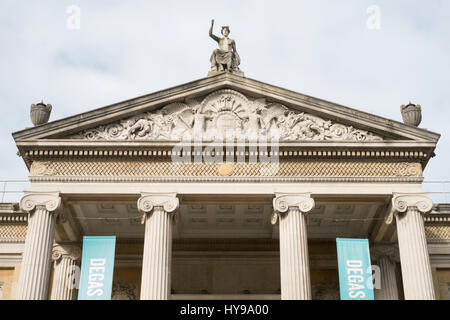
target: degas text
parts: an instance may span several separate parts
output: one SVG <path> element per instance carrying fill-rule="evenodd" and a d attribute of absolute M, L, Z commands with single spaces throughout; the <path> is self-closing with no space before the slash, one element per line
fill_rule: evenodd
<path fill-rule="evenodd" d="M 347 260 L 347 277 L 349 292 L 349 296 L 354 299 L 357 298 L 361 299 L 365 298 L 366 294 L 364 290 L 365 290 L 365 280 L 363 266 L 363 262 L 359 260 Z"/>

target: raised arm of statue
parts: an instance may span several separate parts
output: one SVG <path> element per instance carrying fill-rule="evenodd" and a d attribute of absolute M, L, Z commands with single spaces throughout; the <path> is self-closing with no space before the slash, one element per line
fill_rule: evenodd
<path fill-rule="evenodd" d="M 211 26 L 209 30 L 209 36 L 214 40 L 218 42 L 219 42 L 220 38 L 214 35 L 213 33 L 214 19 L 212 19 L 211 22 Z"/>

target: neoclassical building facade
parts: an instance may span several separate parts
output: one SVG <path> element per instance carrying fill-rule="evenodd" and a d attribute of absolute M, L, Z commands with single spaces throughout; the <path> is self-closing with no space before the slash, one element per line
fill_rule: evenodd
<path fill-rule="evenodd" d="M 379 266 L 380 284 L 375 291 L 375 299 L 449 299 L 450 267 L 450 211 L 448 206 L 435 204 L 422 190 L 423 172 L 433 154 L 440 134 L 284 89 L 225 71 L 202 79 L 63 119 L 37 125 L 13 134 L 19 153 L 29 170 L 30 187 L 18 204 L 2 204 L 0 214 L 0 282 L 4 299 L 77 299 L 76 287 L 67 285 L 82 257 L 82 236 L 117 236 L 112 299 L 340 299 L 335 238 L 369 238 L 372 264 Z"/>

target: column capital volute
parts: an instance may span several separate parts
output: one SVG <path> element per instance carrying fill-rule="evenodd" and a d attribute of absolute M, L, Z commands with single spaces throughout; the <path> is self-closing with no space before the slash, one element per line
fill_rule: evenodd
<path fill-rule="evenodd" d="M 74 261 L 80 260 L 81 258 L 81 254 L 82 252 L 80 247 L 76 245 L 68 244 L 55 244 L 53 245 L 52 256 L 52 260 L 54 261 L 58 261 L 63 258 L 68 258 Z"/>
<path fill-rule="evenodd" d="M 138 210 L 144 213 L 148 213 L 152 211 L 156 207 L 161 207 L 168 213 L 175 211 L 179 206 L 179 200 L 176 193 L 141 193 L 141 197 L 139 199 L 137 204 Z"/>
<path fill-rule="evenodd" d="M 303 213 L 307 213 L 313 209 L 315 204 L 314 200 L 311 196 L 311 193 L 275 193 L 275 198 L 273 199 L 273 203 L 274 213 L 271 218 L 271 223 L 275 224 L 278 218 L 279 214 L 288 212 L 289 209 L 297 209 Z"/>
<path fill-rule="evenodd" d="M 44 207 L 47 211 L 51 212 L 55 211 L 60 207 L 61 203 L 61 198 L 59 192 L 25 192 L 25 194 L 20 201 L 20 208 L 25 211 L 29 212 L 33 212 L 37 207 Z"/>
<path fill-rule="evenodd" d="M 433 202 L 427 193 L 393 193 L 392 202 L 392 208 L 395 213 L 404 213 L 408 211 L 408 208 L 413 208 L 417 209 L 420 213 L 427 213 L 431 211 L 433 207 Z"/>
<path fill-rule="evenodd" d="M 274 210 L 278 212 L 283 213 L 287 212 L 292 207 L 298 208 L 301 212 L 306 213 L 310 211 L 314 208 L 315 203 L 313 198 L 311 197 L 311 193 L 275 193 L 275 197 L 273 200 L 273 204 Z"/>
<path fill-rule="evenodd" d="M 395 262 L 399 262 L 399 251 L 397 246 L 393 245 L 381 244 L 376 244 L 378 245 L 371 246 L 370 250 L 371 258 L 375 260 L 376 261 L 383 257 L 389 258 L 390 260 Z"/>

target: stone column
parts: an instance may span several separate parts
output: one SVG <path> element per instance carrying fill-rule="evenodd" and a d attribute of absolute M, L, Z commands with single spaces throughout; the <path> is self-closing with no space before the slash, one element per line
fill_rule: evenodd
<path fill-rule="evenodd" d="M 377 300 L 399 300 L 398 292 L 396 274 L 396 261 L 398 261 L 398 256 L 397 249 L 392 246 L 382 245 L 375 245 L 371 250 L 371 254 L 374 259 L 379 267 L 380 284 L 380 289 L 374 288 L 375 298 Z"/>
<path fill-rule="evenodd" d="M 281 285 L 281 300 L 308 300 L 312 299 L 311 290 L 307 235 L 306 215 L 314 206 L 314 201 L 309 194 L 280 194 L 276 193 L 273 201 L 273 205 L 275 212 L 272 218 L 272 223 L 275 224 L 279 216 L 280 259 Z"/>
<path fill-rule="evenodd" d="M 62 203 L 58 193 L 27 193 L 20 201 L 21 209 L 29 212 L 27 237 L 26 237 L 19 281 L 17 299 L 20 300 L 43 300 L 48 298 L 49 275 L 50 273 L 52 247 L 54 239 L 54 231 L 57 214 L 54 213 Z"/>
<path fill-rule="evenodd" d="M 54 264 L 54 272 L 51 296 L 51 300 L 74 300 L 76 291 L 75 287 L 77 279 L 75 278 L 80 275 L 76 273 L 74 269 L 76 268 L 78 262 L 81 258 L 81 250 L 78 246 L 54 244 L 53 248 L 52 257 Z"/>
<path fill-rule="evenodd" d="M 175 193 L 165 194 L 141 193 L 141 197 L 138 201 L 138 209 L 144 213 L 143 220 L 145 223 L 145 233 L 144 246 L 140 300 L 167 300 L 170 294 L 172 242 L 172 228 L 173 212 L 179 207 L 179 200 Z"/>
<path fill-rule="evenodd" d="M 425 235 L 424 224 L 422 214 L 431 211 L 433 205 L 432 201 L 427 194 L 403 194 L 393 193 L 392 206 L 393 212 L 396 218 L 399 248 L 403 282 L 404 294 L 406 300 L 434 300 L 435 296 L 427 243 Z"/>

